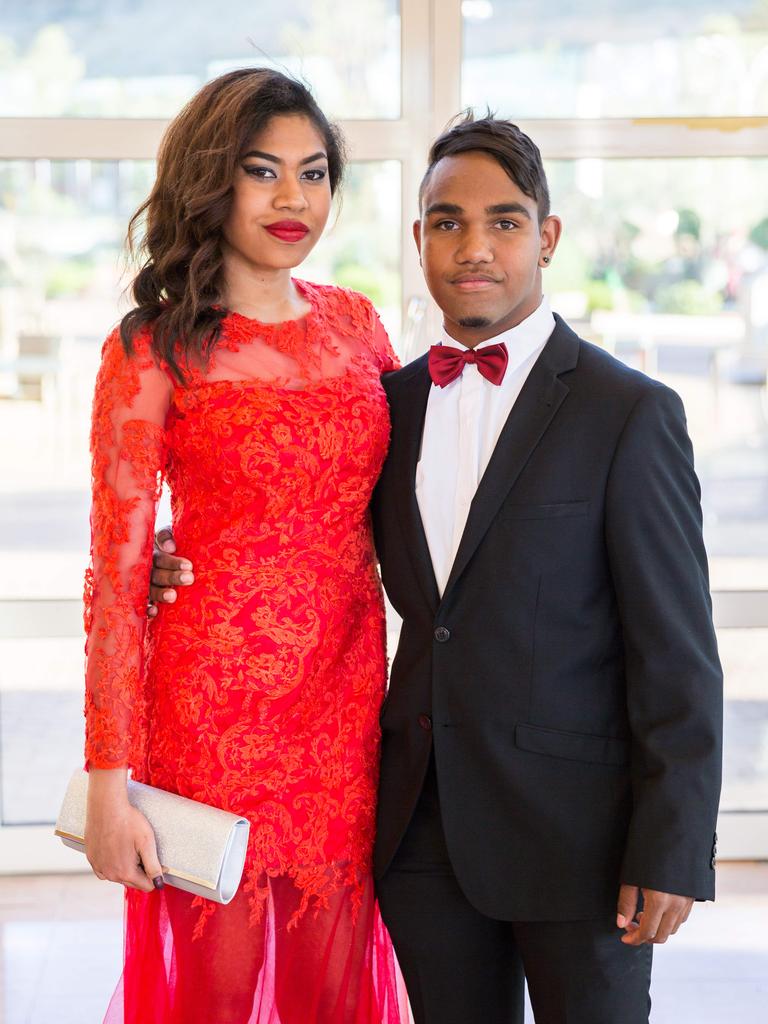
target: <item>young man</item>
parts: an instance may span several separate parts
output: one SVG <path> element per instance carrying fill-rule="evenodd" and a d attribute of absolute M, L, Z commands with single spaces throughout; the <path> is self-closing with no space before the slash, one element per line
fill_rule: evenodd
<path fill-rule="evenodd" d="M 561 223 L 552 215 L 539 149 L 509 121 L 466 118 L 435 141 L 421 191 L 421 218 L 413 227 L 429 289 L 444 313 L 444 335 L 428 354 L 384 379 L 392 414 L 392 442 L 372 507 L 384 587 L 404 622 L 382 717 L 383 738 L 376 861 L 380 903 L 404 972 L 417 1024 L 506 1024 L 521 1021 L 524 974 L 538 1024 L 639 1024 L 648 1020 L 652 944 L 664 942 L 688 916 L 694 899 L 714 898 L 714 832 L 720 783 L 722 682 L 711 616 L 697 483 L 682 406 L 676 394 L 579 339 L 542 299 L 542 271 L 555 256 Z M 160 586 L 178 579 L 159 573 Z"/>

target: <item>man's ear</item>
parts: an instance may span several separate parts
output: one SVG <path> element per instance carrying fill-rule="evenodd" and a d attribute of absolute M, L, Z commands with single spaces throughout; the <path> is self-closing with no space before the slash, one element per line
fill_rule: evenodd
<path fill-rule="evenodd" d="M 541 225 L 540 231 L 541 243 L 541 250 L 542 254 L 548 256 L 550 260 L 555 253 L 562 231 L 562 223 L 559 217 L 555 215 L 548 215 Z"/>
<path fill-rule="evenodd" d="M 418 219 L 413 222 L 413 235 L 420 258 L 421 263 L 421 220 Z"/>

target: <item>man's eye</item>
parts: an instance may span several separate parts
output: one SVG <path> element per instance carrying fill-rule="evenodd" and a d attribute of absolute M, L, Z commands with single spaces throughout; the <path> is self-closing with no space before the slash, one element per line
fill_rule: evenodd
<path fill-rule="evenodd" d="M 327 171 L 324 169 L 312 169 L 304 172 L 304 176 L 309 178 L 308 180 L 316 182 L 324 180 L 327 175 Z"/>
<path fill-rule="evenodd" d="M 243 169 L 247 174 L 253 177 L 265 179 L 269 177 L 276 177 L 274 170 L 272 168 L 256 166 L 250 165 L 252 166 L 244 166 Z"/>
<path fill-rule="evenodd" d="M 516 223 L 510 220 L 501 220 L 496 223 L 502 230 L 507 231 L 513 230 L 517 227 Z"/>
<path fill-rule="evenodd" d="M 456 222 L 448 220 L 444 220 L 437 223 L 436 226 L 437 229 L 443 231 L 447 231 L 455 229 L 458 226 Z"/>

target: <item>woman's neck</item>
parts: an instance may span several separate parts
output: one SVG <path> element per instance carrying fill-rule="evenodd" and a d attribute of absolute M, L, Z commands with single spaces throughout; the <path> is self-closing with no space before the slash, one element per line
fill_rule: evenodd
<path fill-rule="evenodd" d="M 293 283 L 290 269 L 256 268 L 236 259 L 227 259 L 225 263 L 225 284 L 223 303 L 227 309 L 266 323 L 276 323 L 303 317 L 311 310 L 310 305 Z"/>

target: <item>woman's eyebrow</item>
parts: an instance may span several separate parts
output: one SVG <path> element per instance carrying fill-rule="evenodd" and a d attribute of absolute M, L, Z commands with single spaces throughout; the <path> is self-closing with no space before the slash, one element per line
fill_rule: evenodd
<path fill-rule="evenodd" d="M 278 164 L 285 162 L 278 156 L 258 150 L 250 150 L 243 155 L 242 160 L 251 157 L 256 157 Z M 327 154 L 323 151 L 319 151 L 305 158 L 300 161 L 300 165 L 303 165 L 314 162 L 319 159 L 327 159 Z"/>

